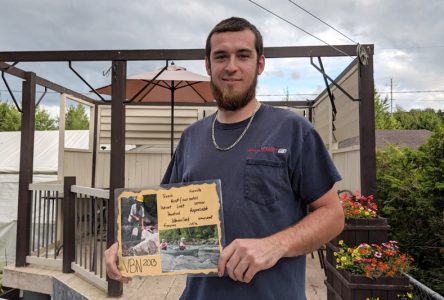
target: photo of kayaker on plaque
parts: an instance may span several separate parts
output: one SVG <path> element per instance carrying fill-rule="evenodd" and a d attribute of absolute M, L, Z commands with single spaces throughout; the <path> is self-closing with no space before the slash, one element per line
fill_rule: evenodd
<path fill-rule="evenodd" d="M 222 204 L 220 193 L 220 180 L 171 185 L 159 187 L 134 190 L 128 189 L 120 189 L 115 191 L 116 203 L 118 254 L 119 259 L 118 266 L 123 276 L 129 277 L 136 276 L 184 274 L 193 274 L 205 276 L 217 274 L 217 263 L 221 252 L 224 239 L 223 231 Z"/>
<path fill-rule="evenodd" d="M 216 269 L 219 256 L 218 235 L 217 225 L 205 225 L 207 226 L 190 227 L 186 228 L 165 230 L 159 233 L 162 242 L 160 249 L 162 264 L 162 272 L 171 272 L 180 270 L 195 269 Z"/>

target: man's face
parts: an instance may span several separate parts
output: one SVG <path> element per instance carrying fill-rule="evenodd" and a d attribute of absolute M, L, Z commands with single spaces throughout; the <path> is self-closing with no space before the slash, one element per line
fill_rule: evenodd
<path fill-rule="evenodd" d="M 211 77 L 211 83 L 214 95 L 218 105 L 222 109 L 230 111 L 235 111 L 245 106 L 251 100 L 255 97 L 255 92 L 257 81 L 257 76 L 262 73 L 265 64 L 265 60 L 262 54 L 258 61 L 257 53 L 255 49 L 255 38 L 254 33 L 250 30 L 245 30 L 238 32 L 233 32 L 215 33 L 211 38 L 211 50 L 210 57 L 206 57 L 206 64 L 207 72 Z"/>

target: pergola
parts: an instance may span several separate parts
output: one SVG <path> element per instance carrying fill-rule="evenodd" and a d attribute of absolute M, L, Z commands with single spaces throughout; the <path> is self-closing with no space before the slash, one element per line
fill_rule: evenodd
<path fill-rule="evenodd" d="M 18 210 L 16 266 L 26 266 L 26 256 L 29 252 L 31 193 L 28 188 L 32 180 L 35 111 L 36 105 L 36 86 L 39 85 L 57 92 L 70 94 L 78 98 L 96 105 L 104 103 L 40 77 L 33 72 L 24 71 L 6 62 L 63 62 L 86 61 L 112 61 L 112 92 L 110 104 L 112 117 L 111 132 L 111 164 L 109 185 L 111 192 L 115 189 L 124 187 L 125 147 L 125 105 L 127 66 L 127 61 L 182 60 L 202 60 L 204 56 L 204 49 L 175 49 L 173 50 L 116 50 L 94 51 L 37 51 L 15 52 L 0 52 L 0 71 L 23 79 L 22 99 L 21 104 L 22 118 L 19 188 Z M 359 58 L 359 77 L 358 82 L 359 98 L 354 100 L 359 101 L 359 128 L 361 193 L 367 195 L 376 193 L 376 169 L 375 146 L 373 61 L 373 45 L 338 45 L 333 47 L 329 46 L 271 47 L 265 49 L 265 57 L 270 58 L 315 58 L 330 57 L 352 56 Z M 122 285 L 118 282 L 108 279 L 108 295 L 117 296 L 122 293 Z M 107 225 L 107 246 L 113 245 L 115 239 L 115 222 L 109 221 Z M 336 84 L 321 68 L 327 88 L 331 85 Z M 304 101 L 293 101 L 291 105 L 310 108 L 311 104 Z M 116 219 L 114 209 L 109 209 L 107 219 L 112 220 Z M 114 195 L 110 192 L 110 206 L 114 207 Z"/>

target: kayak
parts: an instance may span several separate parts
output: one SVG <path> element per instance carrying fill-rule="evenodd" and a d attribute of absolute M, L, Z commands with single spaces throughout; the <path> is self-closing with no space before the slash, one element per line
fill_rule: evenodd
<path fill-rule="evenodd" d="M 199 249 L 187 249 L 183 250 L 177 249 L 168 249 L 166 250 L 161 250 L 162 255 L 163 254 L 167 254 L 175 256 L 183 255 L 186 256 L 198 256 Z"/>

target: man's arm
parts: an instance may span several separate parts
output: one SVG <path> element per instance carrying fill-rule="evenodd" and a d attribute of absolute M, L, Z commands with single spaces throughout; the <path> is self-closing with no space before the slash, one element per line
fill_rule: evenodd
<path fill-rule="evenodd" d="M 310 207 L 313 211 L 299 222 L 277 233 L 267 237 L 259 239 L 236 239 L 225 248 L 222 252 L 219 260 L 218 269 L 219 276 L 223 276 L 225 268 L 230 277 L 235 280 L 249 283 L 257 272 L 273 267 L 280 258 L 287 257 L 292 257 L 310 253 L 338 235 L 342 231 L 344 224 L 344 216 L 342 207 L 338 198 L 337 191 L 335 186 L 326 193 L 311 204 Z"/>

